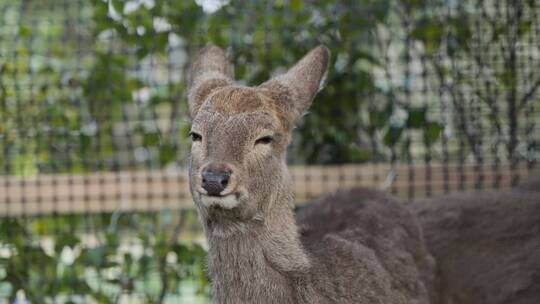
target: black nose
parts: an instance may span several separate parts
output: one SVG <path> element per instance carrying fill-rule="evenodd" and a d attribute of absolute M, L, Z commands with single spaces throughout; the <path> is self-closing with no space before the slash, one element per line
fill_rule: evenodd
<path fill-rule="evenodd" d="M 207 191 L 208 195 L 213 196 L 219 196 L 222 191 L 227 187 L 231 175 L 231 171 L 225 168 L 217 168 L 210 166 L 204 170 L 203 169 L 202 176 L 202 187 Z"/>

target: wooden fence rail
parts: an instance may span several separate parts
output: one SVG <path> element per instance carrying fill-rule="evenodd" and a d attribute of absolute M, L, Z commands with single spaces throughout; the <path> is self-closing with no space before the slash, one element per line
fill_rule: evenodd
<path fill-rule="evenodd" d="M 0 176 L 0 216 L 35 215 L 57 213 L 89 213 L 110 212 L 121 209 L 127 211 L 147 211 L 164 209 L 193 208 L 186 171 L 140 171 L 136 172 L 101 172 L 83 175 L 42 175 L 25 178 L 9 176 Z M 479 189 L 509 189 L 513 176 L 526 177 L 529 172 L 523 163 L 512 171 L 509 164 L 499 164 L 496 168 L 492 163 L 480 166 L 452 164 L 410 165 L 399 164 L 392 166 L 388 164 L 361 164 L 330 166 L 292 166 L 290 170 L 293 182 L 296 201 L 300 203 L 325 193 L 356 186 L 379 187 L 387 184 L 387 178 L 392 171 L 396 178 L 387 189 L 403 198 L 416 198 L 450 192 Z"/>

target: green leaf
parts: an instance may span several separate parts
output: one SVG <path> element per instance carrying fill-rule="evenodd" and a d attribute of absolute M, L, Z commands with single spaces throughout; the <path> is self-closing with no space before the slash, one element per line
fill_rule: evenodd
<path fill-rule="evenodd" d="M 81 253 L 80 258 L 83 263 L 88 266 L 92 266 L 98 268 L 103 266 L 106 262 L 106 248 L 102 246 L 99 247 L 91 248 L 83 250 Z"/>
<path fill-rule="evenodd" d="M 19 35 L 22 37 L 27 38 L 31 36 L 32 34 L 32 29 L 29 27 L 25 25 L 22 25 L 19 29 Z"/>
<path fill-rule="evenodd" d="M 373 110 L 369 112 L 369 115 L 370 125 L 375 127 L 378 129 L 382 128 L 388 124 L 389 119 L 391 116 L 393 112 L 393 103 L 389 102 L 385 108 L 381 111 Z"/>
<path fill-rule="evenodd" d="M 143 145 L 145 146 L 152 147 L 156 147 L 160 145 L 161 141 L 160 134 L 157 132 L 145 132 L 143 136 Z"/>
<path fill-rule="evenodd" d="M 73 234 L 69 233 L 63 233 L 57 237 L 55 245 L 55 252 L 60 253 L 64 247 L 68 247 L 72 248 L 79 244 L 81 242 L 80 241 L 79 237 Z"/>
<path fill-rule="evenodd" d="M 426 116 L 427 108 L 423 107 L 418 109 L 413 108 L 409 110 L 408 116 L 406 124 L 408 128 L 423 128 L 426 124 Z"/>
<path fill-rule="evenodd" d="M 123 15 L 124 9 L 124 1 L 120 0 L 110 0 L 110 4 L 119 15 Z"/>
<path fill-rule="evenodd" d="M 173 146 L 169 145 L 164 145 L 160 147 L 160 151 L 159 155 L 160 165 L 163 166 L 175 160 L 176 158 L 176 150 Z"/>
<path fill-rule="evenodd" d="M 303 9 L 304 5 L 303 0 L 291 0 L 290 5 L 291 9 L 295 11 L 299 11 Z"/>
<path fill-rule="evenodd" d="M 440 123 L 434 122 L 428 122 L 425 129 L 425 138 L 428 143 L 433 143 L 437 141 L 440 137 L 444 128 Z"/>
<path fill-rule="evenodd" d="M 422 19 L 416 24 L 411 33 L 411 37 L 423 41 L 427 52 L 432 53 L 438 50 L 444 34 L 444 27 L 436 19 L 427 17 Z"/>
<path fill-rule="evenodd" d="M 194 258 L 194 252 L 191 251 L 186 245 L 182 244 L 176 244 L 172 247 L 174 251 L 177 255 L 179 263 L 185 264 L 186 263 L 190 263 Z"/>
<path fill-rule="evenodd" d="M 398 142 L 403 132 L 403 128 L 401 127 L 396 127 L 392 126 L 390 127 L 389 127 L 383 139 L 384 142 L 386 146 L 392 147 Z"/>

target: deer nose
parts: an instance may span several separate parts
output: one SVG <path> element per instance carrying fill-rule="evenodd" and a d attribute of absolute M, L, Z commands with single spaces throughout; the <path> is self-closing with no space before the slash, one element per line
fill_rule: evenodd
<path fill-rule="evenodd" d="M 232 171 L 224 166 L 214 166 L 210 165 L 202 171 L 202 188 L 205 189 L 210 196 L 219 196 L 224 189 L 228 186 L 230 178 Z"/>

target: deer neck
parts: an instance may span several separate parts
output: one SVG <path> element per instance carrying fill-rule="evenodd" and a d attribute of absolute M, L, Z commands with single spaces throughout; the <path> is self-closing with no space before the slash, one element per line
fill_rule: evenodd
<path fill-rule="evenodd" d="M 228 231 L 219 230 L 211 226 L 217 224 L 210 221 L 205 222 L 205 228 L 209 246 L 209 271 L 213 286 L 213 293 L 217 303 L 249 303 L 256 300 L 260 303 L 298 303 L 298 282 L 304 282 L 310 268 L 310 262 L 300 242 L 291 205 L 293 196 L 288 192 L 278 193 L 265 204 L 266 208 L 253 220 L 241 223 L 237 223 Z"/>

